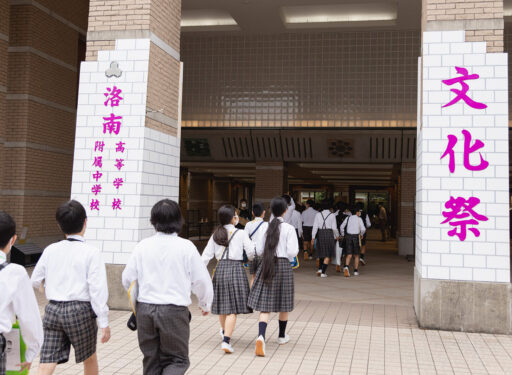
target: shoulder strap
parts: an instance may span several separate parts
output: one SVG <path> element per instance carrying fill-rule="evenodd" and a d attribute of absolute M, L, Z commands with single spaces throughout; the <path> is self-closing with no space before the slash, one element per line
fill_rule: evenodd
<path fill-rule="evenodd" d="M 8 262 L 4 262 L 3 264 L 0 264 L 0 271 L 7 267 L 9 264 Z"/>
<path fill-rule="evenodd" d="M 322 229 L 326 229 L 326 223 L 325 225 L 327 218 L 333 213 L 330 213 L 324 218 L 323 214 L 321 212 L 322 219 L 323 217 L 323 222 Z"/>
<path fill-rule="evenodd" d="M 229 254 L 229 249 L 228 251 L 228 249 L 231 241 L 236 234 L 239 230 L 240 229 L 236 229 L 231 236 L 228 241 L 228 243 L 226 247 L 224 249 L 220 259 L 223 259 L 226 252 L 227 249 Z M 228 259 L 229 257 L 229 255 L 228 254 Z"/>
<path fill-rule="evenodd" d="M 260 223 L 249 236 L 249 237 L 251 240 L 253 236 L 258 230 L 264 222 L 265 221 L 261 221 Z"/>

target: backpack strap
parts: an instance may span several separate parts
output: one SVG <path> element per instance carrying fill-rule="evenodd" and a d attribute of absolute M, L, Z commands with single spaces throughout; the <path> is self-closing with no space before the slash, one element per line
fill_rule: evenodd
<path fill-rule="evenodd" d="M 253 236 L 258 230 L 264 222 L 265 221 L 261 221 L 260 223 L 249 236 L 249 237 L 251 240 Z"/>

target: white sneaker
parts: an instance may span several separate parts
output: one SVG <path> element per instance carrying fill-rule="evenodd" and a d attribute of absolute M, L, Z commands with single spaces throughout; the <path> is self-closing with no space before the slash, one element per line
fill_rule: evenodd
<path fill-rule="evenodd" d="M 280 345 L 283 345 L 289 342 L 290 340 L 290 338 L 288 334 L 285 334 L 285 337 L 278 337 L 277 343 Z"/>
<path fill-rule="evenodd" d="M 231 345 L 225 342 L 222 342 L 221 347 L 222 350 L 227 354 L 231 354 L 235 351 L 234 350 Z"/>
<path fill-rule="evenodd" d="M 263 337 L 263 336 L 260 335 L 257 339 L 256 341 L 256 345 L 255 352 L 256 356 L 264 357 L 265 355 L 265 341 Z"/>
<path fill-rule="evenodd" d="M 324 278 L 328 277 L 328 275 L 323 273 L 319 276 L 322 278 Z"/>
<path fill-rule="evenodd" d="M 219 332 L 222 339 L 223 340 L 224 339 L 224 335 L 222 327 L 221 327 Z"/>
<path fill-rule="evenodd" d="M 359 274 L 359 272 L 358 271 L 354 271 L 353 275 L 354 273 L 354 276 L 358 276 Z"/>

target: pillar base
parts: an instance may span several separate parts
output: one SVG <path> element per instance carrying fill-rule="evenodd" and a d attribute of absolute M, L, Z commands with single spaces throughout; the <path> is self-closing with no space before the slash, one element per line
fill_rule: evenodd
<path fill-rule="evenodd" d="M 121 278 L 125 265 L 115 264 L 106 264 L 107 278 L 109 293 L 108 305 L 110 309 L 119 310 L 123 310 L 127 311 L 131 309 L 130 308 L 127 292 L 123 287 L 121 282 Z"/>
<path fill-rule="evenodd" d="M 512 288 L 510 283 L 479 282 L 469 281 L 459 281 L 428 279 L 422 278 L 415 267 L 414 294 L 414 307 L 419 324 L 422 328 L 458 331 L 506 334 L 512 334 L 511 310 L 512 297 Z"/>
<path fill-rule="evenodd" d="M 414 241 L 413 237 L 404 237 L 400 236 L 399 238 L 398 236 L 398 254 L 401 256 L 414 255 L 415 253 L 414 245 Z"/>

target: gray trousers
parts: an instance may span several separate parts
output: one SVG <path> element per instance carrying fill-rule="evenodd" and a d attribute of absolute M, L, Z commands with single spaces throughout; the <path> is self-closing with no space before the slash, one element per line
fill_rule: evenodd
<path fill-rule="evenodd" d="M 138 339 L 140 348 L 144 356 L 143 361 L 143 375 L 183 375 L 190 366 L 189 356 L 190 318 L 190 313 L 187 307 L 183 306 L 169 305 L 158 305 L 142 303 L 138 302 L 136 313 Z"/>

